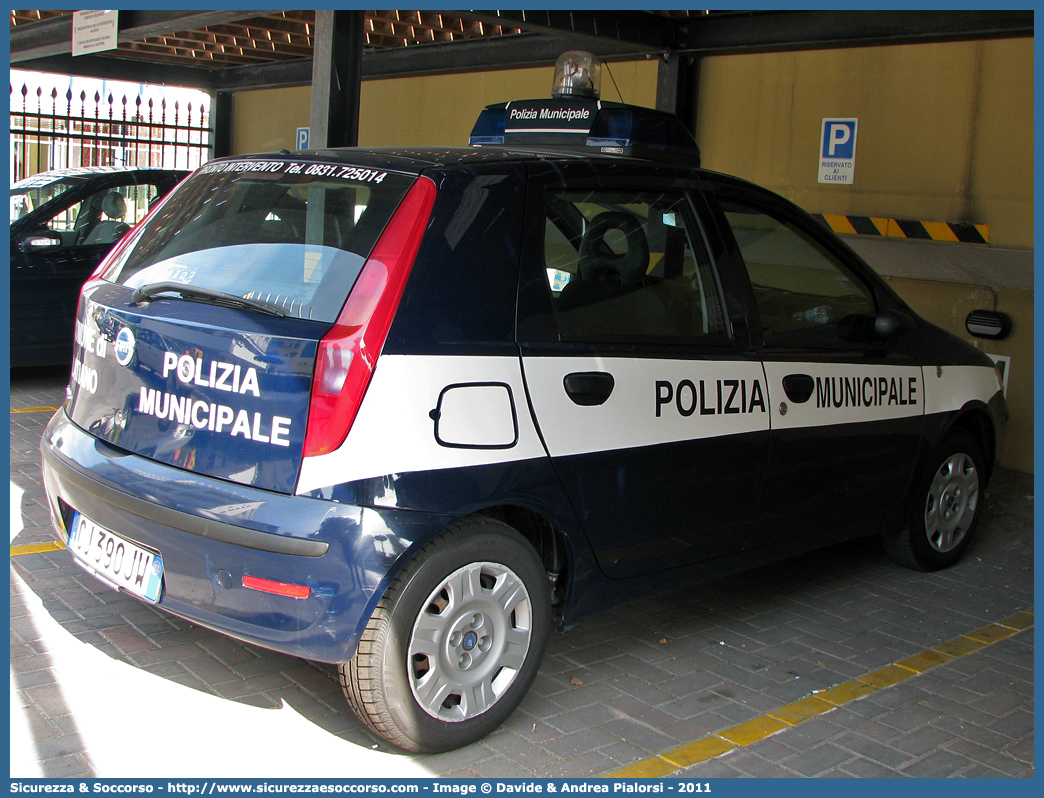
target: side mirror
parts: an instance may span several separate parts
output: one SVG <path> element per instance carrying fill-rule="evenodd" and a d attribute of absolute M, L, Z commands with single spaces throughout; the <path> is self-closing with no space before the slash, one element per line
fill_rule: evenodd
<path fill-rule="evenodd" d="M 59 234 L 46 232 L 31 233 L 19 242 L 19 250 L 24 253 L 34 252 L 52 248 L 60 247 L 63 244 Z"/>
<path fill-rule="evenodd" d="M 874 334 L 877 339 L 883 341 L 892 341 L 903 337 L 913 332 L 915 328 L 914 320 L 905 313 L 887 309 L 879 312 L 874 319 Z"/>

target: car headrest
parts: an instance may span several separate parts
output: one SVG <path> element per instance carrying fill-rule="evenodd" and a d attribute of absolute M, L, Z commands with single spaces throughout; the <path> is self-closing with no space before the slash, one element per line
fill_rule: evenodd
<path fill-rule="evenodd" d="M 126 213 L 126 204 L 124 199 L 120 193 L 113 191 L 105 196 L 102 203 L 102 211 L 109 219 L 122 219 Z"/>
<path fill-rule="evenodd" d="M 584 234 L 580 245 L 578 270 L 583 281 L 616 280 L 623 286 L 635 286 L 640 284 L 648 268 L 650 256 L 649 246 L 641 224 L 633 215 L 622 211 L 606 211 L 595 217 Z M 605 240 L 606 235 L 615 229 L 622 233 L 627 247 L 625 252 L 617 253 Z"/>

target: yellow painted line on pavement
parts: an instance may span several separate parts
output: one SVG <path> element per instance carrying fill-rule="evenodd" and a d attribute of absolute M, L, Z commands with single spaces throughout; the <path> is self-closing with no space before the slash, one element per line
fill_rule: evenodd
<path fill-rule="evenodd" d="M 836 708 L 836 706 L 815 695 L 812 695 L 768 713 L 769 716 L 792 726 Z"/>
<path fill-rule="evenodd" d="M 896 664 L 892 664 L 866 675 L 860 677 L 856 680 L 867 684 L 878 689 L 891 686 L 915 675 L 915 671 Z"/>
<path fill-rule="evenodd" d="M 56 412 L 60 407 L 44 406 L 38 406 L 40 407 L 12 408 L 9 412 L 13 414 L 45 412 Z"/>
<path fill-rule="evenodd" d="M 734 744 L 720 737 L 711 736 L 672 750 L 661 756 L 664 761 L 675 766 L 672 770 L 687 767 L 718 756 L 736 748 Z"/>
<path fill-rule="evenodd" d="M 65 544 L 58 541 L 44 543 L 20 545 L 10 547 L 10 554 L 12 557 L 39 553 L 43 553 L 62 550 L 66 548 Z"/>
<path fill-rule="evenodd" d="M 827 689 L 817 694 L 817 697 L 838 707 L 849 702 L 873 693 L 877 689 L 868 684 L 853 680 Z"/>
<path fill-rule="evenodd" d="M 950 661 L 952 657 L 937 651 L 929 650 L 900 661 L 898 665 L 902 667 L 916 672 L 917 673 L 922 673 L 941 664 Z"/>
<path fill-rule="evenodd" d="M 1016 629 L 1004 626 L 1003 624 L 993 624 L 966 635 L 970 638 L 988 645 L 1011 636 L 1016 633 Z"/>
<path fill-rule="evenodd" d="M 974 652 L 984 647 L 985 643 L 975 640 L 966 635 L 957 638 L 937 647 L 936 650 L 953 658 L 962 657 Z"/>
<path fill-rule="evenodd" d="M 885 689 L 934 668 L 992 645 L 1034 625 L 1034 611 L 1027 610 L 959 637 L 935 647 L 846 682 L 820 691 L 761 716 L 607 774 L 607 778 L 659 778 L 753 744 L 846 704 Z"/>

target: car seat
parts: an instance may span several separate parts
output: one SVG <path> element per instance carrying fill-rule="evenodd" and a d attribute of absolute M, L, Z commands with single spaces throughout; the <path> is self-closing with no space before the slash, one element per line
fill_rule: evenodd
<path fill-rule="evenodd" d="M 90 231 L 83 242 L 84 245 L 101 244 L 109 244 L 114 243 L 130 230 L 130 226 L 122 221 L 126 213 L 126 203 L 120 192 L 112 191 L 103 198 L 102 205 L 102 213 L 109 218 L 96 224 Z"/>
<path fill-rule="evenodd" d="M 561 312 L 585 305 L 606 300 L 632 291 L 646 284 L 650 255 L 649 246 L 642 226 L 632 214 L 621 211 L 607 211 L 596 216 L 590 223 L 581 240 L 578 255 L 578 268 L 576 277 L 563 288 L 556 309 Z M 619 254 L 606 242 L 606 235 L 614 230 L 621 231 L 627 248 Z"/>

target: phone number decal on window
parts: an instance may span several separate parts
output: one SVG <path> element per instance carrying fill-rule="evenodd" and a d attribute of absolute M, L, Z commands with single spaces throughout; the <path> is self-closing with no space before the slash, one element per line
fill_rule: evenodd
<path fill-rule="evenodd" d="M 376 183 L 381 183 L 387 175 L 386 171 L 336 164 L 328 164 L 258 160 L 223 162 L 204 165 L 197 174 L 238 173 L 269 173 L 300 174 Z"/>

